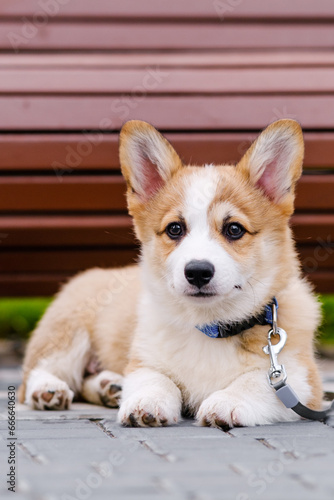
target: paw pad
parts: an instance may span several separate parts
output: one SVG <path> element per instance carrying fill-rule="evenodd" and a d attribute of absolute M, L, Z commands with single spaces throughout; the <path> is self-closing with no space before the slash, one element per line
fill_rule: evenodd
<path fill-rule="evenodd" d="M 37 390 L 33 392 L 32 396 L 33 408 L 40 410 L 63 410 L 68 409 L 72 401 L 73 397 L 73 392 L 68 389 L 60 390 L 55 390 L 52 389 L 48 390 Z"/>
<path fill-rule="evenodd" d="M 137 409 L 121 420 L 123 425 L 129 427 L 155 427 L 164 426 L 168 425 L 168 419 L 159 412 L 153 414 L 143 409 Z M 171 423 L 176 423 L 177 419 L 175 417 Z"/>
<path fill-rule="evenodd" d="M 122 388 L 120 385 L 113 383 L 108 379 L 104 379 L 100 381 L 100 389 L 101 387 L 100 397 L 101 401 L 105 406 L 113 408 L 119 408 L 119 402 L 121 395 Z"/>
<path fill-rule="evenodd" d="M 41 398 L 48 403 L 50 403 L 51 399 L 54 397 L 55 391 L 46 391 L 48 392 L 44 392 L 41 394 Z M 39 399 L 37 398 L 36 398 L 37 400 Z"/>

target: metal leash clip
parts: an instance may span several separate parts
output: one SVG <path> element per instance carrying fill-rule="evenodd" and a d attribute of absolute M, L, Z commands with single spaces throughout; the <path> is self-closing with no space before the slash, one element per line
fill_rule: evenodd
<path fill-rule="evenodd" d="M 269 344 L 262 348 L 265 353 L 270 355 L 270 368 L 268 372 L 268 378 L 270 386 L 274 389 L 277 396 L 284 405 L 287 408 L 291 409 L 301 417 L 312 420 L 326 420 L 330 412 L 334 410 L 334 400 L 331 406 L 325 410 L 318 411 L 307 407 L 300 402 L 298 397 L 291 387 L 286 383 L 287 377 L 284 365 L 278 364 L 277 356 L 283 348 L 287 339 L 287 334 L 284 329 L 277 327 L 277 308 L 276 303 L 273 303 L 272 308 L 272 328 L 269 330 L 267 339 Z M 279 335 L 280 339 L 277 344 L 271 344 L 271 335 Z"/>
<path fill-rule="evenodd" d="M 269 330 L 267 339 L 269 344 L 262 348 L 265 354 L 269 354 L 270 358 L 270 368 L 268 372 L 268 378 L 270 386 L 277 390 L 284 385 L 287 379 L 287 376 L 284 365 L 278 363 L 277 355 L 281 352 L 286 342 L 287 338 L 287 334 L 285 330 L 277 326 L 277 310 L 276 305 L 274 302 L 272 305 L 272 328 Z M 278 343 L 273 345 L 271 342 L 271 335 L 279 335 L 280 339 Z"/>

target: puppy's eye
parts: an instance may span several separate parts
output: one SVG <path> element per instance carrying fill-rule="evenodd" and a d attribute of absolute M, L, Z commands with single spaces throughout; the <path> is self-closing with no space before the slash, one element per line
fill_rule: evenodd
<path fill-rule="evenodd" d="M 172 239 L 176 239 L 180 238 L 183 234 L 184 231 L 182 226 L 181 224 L 176 222 L 173 222 L 169 224 L 166 229 L 166 234 Z"/>
<path fill-rule="evenodd" d="M 223 228 L 223 232 L 226 237 L 231 240 L 237 240 L 241 238 L 245 233 L 246 231 L 244 227 L 239 223 L 237 223 L 233 222 L 228 224 Z"/>

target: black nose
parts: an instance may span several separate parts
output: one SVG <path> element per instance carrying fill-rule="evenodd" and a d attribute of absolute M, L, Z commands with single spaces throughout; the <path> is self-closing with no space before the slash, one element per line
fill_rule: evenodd
<path fill-rule="evenodd" d="M 191 285 L 194 285 L 200 288 L 209 283 L 214 275 L 215 269 L 213 265 L 209 262 L 205 260 L 191 260 L 185 267 L 184 273 L 187 280 Z"/>

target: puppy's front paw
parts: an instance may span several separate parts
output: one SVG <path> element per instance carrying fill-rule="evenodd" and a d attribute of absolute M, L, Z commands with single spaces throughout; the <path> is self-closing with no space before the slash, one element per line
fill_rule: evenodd
<path fill-rule="evenodd" d="M 253 410 L 247 403 L 240 401 L 235 397 L 231 397 L 223 391 L 218 391 L 207 398 L 201 405 L 196 416 L 196 419 L 199 425 L 216 427 L 225 430 L 227 430 L 233 427 L 244 426 L 253 426 L 257 424 Z"/>
<path fill-rule="evenodd" d="M 39 388 L 35 389 L 31 396 L 29 403 L 32 408 L 38 410 L 68 410 L 75 394 L 70 390 L 68 386 L 65 382 L 60 381 L 58 384 L 47 384 L 43 385 Z"/>
<path fill-rule="evenodd" d="M 130 397 L 122 403 L 118 415 L 118 420 L 123 426 L 138 427 L 155 427 L 176 424 L 180 418 L 180 412 L 179 403 L 171 401 L 166 398 L 165 400 L 161 399 L 157 400 L 149 397 Z"/>

